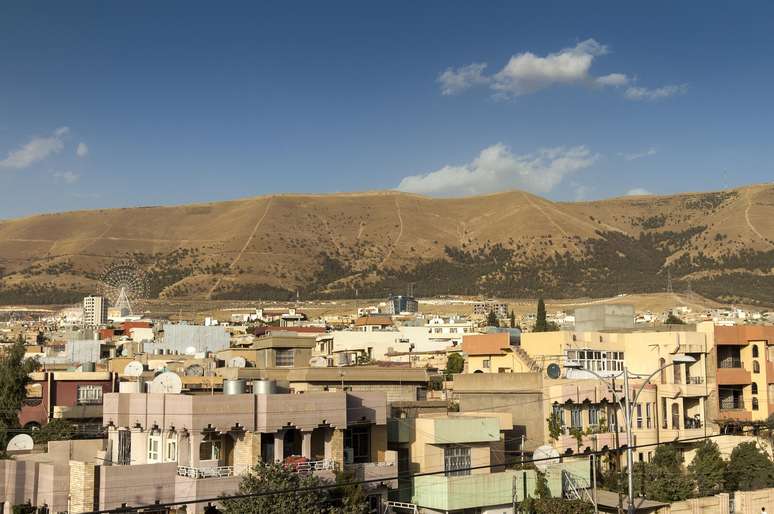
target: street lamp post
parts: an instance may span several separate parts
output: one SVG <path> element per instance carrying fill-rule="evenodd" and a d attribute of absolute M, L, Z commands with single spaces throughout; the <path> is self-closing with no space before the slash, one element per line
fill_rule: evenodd
<path fill-rule="evenodd" d="M 624 367 L 623 371 L 608 378 L 614 379 L 619 376 L 623 375 L 624 387 L 624 418 L 626 426 L 627 442 L 627 459 L 628 493 L 629 498 L 628 505 L 628 514 L 634 514 L 633 460 L 632 435 L 633 426 L 632 413 L 632 406 L 636 403 L 639 396 L 651 379 L 657 374 L 674 365 L 695 363 L 696 359 L 688 355 L 675 355 L 670 363 L 661 367 L 647 376 L 636 392 L 633 399 L 630 400 L 629 377 L 630 373 L 627 367 Z M 583 368 L 579 362 L 575 361 L 566 361 L 563 366 L 567 369 L 577 369 L 591 374 L 607 385 L 608 389 L 615 394 L 614 390 L 614 386 L 608 383 L 607 378 L 600 375 L 595 371 Z M 614 401 L 618 402 L 614 395 Z"/>

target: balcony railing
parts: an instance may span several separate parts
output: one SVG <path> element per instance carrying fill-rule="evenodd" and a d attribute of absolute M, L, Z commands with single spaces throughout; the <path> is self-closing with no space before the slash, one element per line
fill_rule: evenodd
<path fill-rule="evenodd" d="M 700 376 L 690 376 L 692 377 L 688 377 L 688 384 L 692 384 L 699 385 L 704 384 L 704 377 Z"/>
<path fill-rule="evenodd" d="M 234 468 L 231 466 L 201 467 L 178 466 L 177 470 L 177 474 L 181 476 L 199 479 L 200 478 L 219 478 L 234 476 Z"/>
<path fill-rule="evenodd" d="M 733 368 L 742 368 L 742 362 L 740 358 L 727 358 L 729 357 L 721 359 L 718 364 L 718 368 L 726 369 Z"/>
<path fill-rule="evenodd" d="M 720 410 L 735 410 L 744 409 L 744 403 L 742 398 L 721 398 L 720 403 Z"/>
<path fill-rule="evenodd" d="M 331 470 L 336 470 L 336 464 L 334 460 L 330 459 L 322 459 L 324 460 L 310 461 L 300 461 L 294 464 L 295 470 L 298 473 L 304 475 L 312 473 L 316 471 Z"/>

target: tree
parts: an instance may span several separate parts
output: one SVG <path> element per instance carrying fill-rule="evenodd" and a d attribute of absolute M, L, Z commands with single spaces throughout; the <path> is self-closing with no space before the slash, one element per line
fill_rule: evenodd
<path fill-rule="evenodd" d="M 31 434 L 35 443 L 46 443 L 50 441 L 71 440 L 75 434 L 75 426 L 67 420 L 62 418 L 55 418 L 45 425 Z"/>
<path fill-rule="evenodd" d="M 224 497 L 221 502 L 223 506 L 222 510 L 224 514 L 264 514 L 270 512 L 274 514 L 316 514 L 322 511 L 321 506 L 328 504 L 328 495 L 326 490 L 316 489 L 309 491 L 299 491 L 299 489 L 314 488 L 324 485 L 319 478 L 311 474 L 305 476 L 296 472 L 293 468 L 281 463 L 268 463 L 260 462 L 241 478 L 238 494 L 245 494 L 266 493 L 276 491 L 297 491 L 285 493 L 243 498 L 230 498 Z"/>
<path fill-rule="evenodd" d="M 548 331 L 547 317 L 545 304 L 543 298 L 539 298 L 537 306 L 536 320 L 533 332 L 544 332 Z"/>
<path fill-rule="evenodd" d="M 665 324 L 675 324 L 680 325 L 685 324 L 684 321 L 672 313 L 670 312 L 667 317 L 665 321 Z"/>
<path fill-rule="evenodd" d="M 336 472 L 336 481 L 339 486 L 332 493 L 332 502 L 334 505 L 330 510 L 330 514 L 367 514 L 370 512 L 368 502 L 362 486 L 352 482 L 356 481 L 356 477 L 352 473 L 340 472 Z"/>
<path fill-rule="evenodd" d="M 499 321 L 497 316 L 494 310 L 490 310 L 487 316 L 486 322 L 488 326 L 499 327 Z"/>
<path fill-rule="evenodd" d="M 39 365 L 37 359 L 25 359 L 25 346 L 23 341 L 17 341 L 2 350 L 0 357 L 0 450 L 4 450 L 10 437 L 9 430 L 20 428 L 18 415 L 26 395 L 26 387 L 31 381 L 29 374 L 37 369 Z"/>
<path fill-rule="evenodd" d="M 711 496 L 723 491 L 726 469 L 726 462 L 722 459 L 718 445 L 714 441 L 706 440 L 698 446 L 694 458 L 688 467 L 688 473 L 696 488 L 695 491 L 697 497 Z"/>
<path fill-rule="evenodd" d="M 510 311 L 509 320 L 510 328 L 518 328 L 516 324 L 515 312 L 512 310 Z"/>
<path fill-rule="evenodd" d="M 662 444 L 657 447 L 652 461 L 643 469 L 644 476 L 643 480 L 644 490 L 647 498 L 658 501 L 667 502 L 681 501 L 690 497 L 693 490 L 693 485 L 682 469 L 682 457 L 679 449 L 674 444 Z"/>
<path fill-rule="evenodd" d="M 737 445 L 732 452 L 727 466 L 725 478 L 727 491 L 733 491 L 740 490 L 744 491 L 764 488 L 774 486 L 774 467 L 769 459 L 753 441 Z"/>
<path fill-rule="evenodd" d="M 446 370 L 447 374 L 458 374 L 462 372 L 464 368 L 464 359 L 460 354 L 455 352 L 448 355 L 447 362 Z"/>

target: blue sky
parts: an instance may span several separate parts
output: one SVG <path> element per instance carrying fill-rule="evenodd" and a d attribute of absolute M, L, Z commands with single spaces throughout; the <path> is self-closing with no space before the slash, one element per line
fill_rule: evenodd
<path fill-rule="evenodd" d="M 0 4 L 0 218 L 61 210 L 210 201 L 281 192 L 333 192 L 399 188 L 434 195 L 460 195 L 520 187 L 556 200 L 597 199 L 642 190 L 657 193 L 714 189 L 772 180 L 772 80 L 774 73 L 774 3 L 645 2 L 365 2 L 19 2 Z"/>

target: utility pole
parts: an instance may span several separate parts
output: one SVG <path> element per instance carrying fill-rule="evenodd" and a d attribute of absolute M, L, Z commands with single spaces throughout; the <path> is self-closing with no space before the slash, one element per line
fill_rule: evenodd
<path fill-rule="evenodd" d="M 594 510 L 595 514 L 599 513 L 598 507 L 597 490 L 597 485 L 596 470 L 597 466 L 596 462 L 597 454 L 597 437 L 595 433 L 592 437 L 593 447 L 593 451 L 591 455 L 592 477 L 592 497 L 594 505 Z"/>
<path fill-rule="evenodd" d="M 613 412 L 614 430 L 614 434 L 616 450 L 616 461 L 615 465 L 616 469 L 616 482 L 618 482 L 618 478 L 620 471 L 621 460 L 620 449 L 619 427 L 618 420 L 618 407 L 620 407 L 615 391 L 615 377 L 611 377 L 613 399 L 616 406 Z M 619 487 L 615 487 L 618 489 L 618 513 L 623 514 L 623 505 L 621 492 Z"/>
<path fill-rule="evenodd" d="M 627 438 L 627 457 L 628 493 L 629 497 L 628 510 L 628 514 L 634 514 L 633 481 L 633 450 L 631 409 L 628 376 L 628 368 L 624 368 L 625 407 Z"/>

